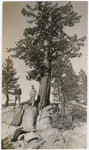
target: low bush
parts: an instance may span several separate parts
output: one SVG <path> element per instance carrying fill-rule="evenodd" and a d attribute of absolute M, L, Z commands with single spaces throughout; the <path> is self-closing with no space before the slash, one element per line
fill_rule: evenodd
<path fill-rule="evenodd" d="M 74 106 L 71 110 L 70 114 L 72 117 L 73 122 L 75 118 L 81 121 L 82 122 L 86 122 L 87 120 L 87 112 L 84 110 L 85 109 L 79 106 Z"/>

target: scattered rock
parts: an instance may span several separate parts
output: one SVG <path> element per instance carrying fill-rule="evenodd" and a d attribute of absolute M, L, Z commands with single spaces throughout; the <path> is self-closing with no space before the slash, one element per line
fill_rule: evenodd
<path fill-rule="evenodd" d="M 36 132 L 36 130 L 34 126 L 33 127 L 29 129 L 24 128 L 20 129 L 25 133 L 32 132 Z"/>
<path fill-rule="evenodd" d="M 52 135 L 54 136 L 50 136 L 48 140 L 47 138 L 47 141 L 43 144 L 42 145 L 40 148 L 41 149 L 49 149 L 54 145 L 55 141 L 57 141 L 58 140 L 57 135 Z"/>
<path fill-rule="evenodd" d="M 9 142 L 9 143 L 2 145 L 2 149 L 17 149 L 21 147 L 21 144 L 17 142 Z"/>
<path fill-rule="evenodd" d="M 11 126 L 8 128 L 7 135 L 9 136 L 14 140 L 16 140 L 18 136 L 22 133 L 21 127 L 17 127 Z"/>
<path fill-rule="evenodd" d="M 1 138 L 4 139 L 6 137 L 7 131 L 9 127 L 9 125 L 5 123 L 2 123 L 1 128 L 2 129 L 1 132 L 2 130 L 1 134 Z"/>
<path fill-rule="evenodd" d="M 9 107 L 5 107 L 2 111 L 2 113 L 8 112 L 14 109 L 14 106 L 7 106 Z"/>
<path fill-rule="evenodd" d="M 17 108 L 14 111 L 13 106 L 10 106 L 2 110 L 2 137 L 1 135 L 2 141 L 2 149 L 77 149 L 86 149 L 87 145 L 87 136 L 86 138 L 87 132 L 87 124 L 83 124 L 83 122 L 78 124 L 74 122 L 73 121 L 73 126 L 72 123 L 72 118 L 69 116 L 62 120 L 60 117 L 58 121 L 57 115 L 52 114 L 53 112 L 53 106 L 50 105 L 41 110 L 38 116 L 38 118 L 37 115 L 37 111 L 36 107 L 29 106 L 28 104 L 24 104 L 23 107 L 23 111 L 21 107 Z M 52 125 L 53 121 L 55 125 L 57 122 L 57 128 L 52 128 Z M 36 130 L 34 125 L 36 118 L 37 118 L 37 122 L 36 120 Z M 67 130 L 66 131 L 60 130 L 63 129 L 63 125 Z M 51 121 L 51 117 L 53 117 L 52 122 Z M 13 125 L 15 126 L 11 126 L 11 122 Z M 17 126 L 21 124 L 21 127 Z M 72 128 L 70 128 L 70 127 L 72 124 Z M 22 120 L 22 125 L 21 122 L 21 118 Z M 24 110 L 24 115 L 23 113 Z M 73 127 L 74 125 L 74 129 Z M 69 130 L 68 129 L 69 126 Z"/>
<path fill-rule="evenodd" d="M 23 140 L 19 140 L 18 142 L 21 146 L 20 149 L 23 149 L 25 146 L 25 144 Z"/>
<path fill-rule="evenodd" d="M 7 110 L 3 112 L 2 115 L 2 122 L 3 122 L 9 125 L 11 124 L 13 120 L 14 112 L 11 106 L 10 108 L 6 109 Z"/>
<path fill-rule="evenodd" d="M 1 145 L 2 149 L 8 149 L 9 148 L 9 144 L 11 141 L 11 137 L 6 137 L 6 138 L 1 140 Z"/>
<path fill-rule="evenodd" d="M 17 127 L 11 126 L 7 128 L 5 132 L 6 134 L 3 135 L 2 139 L 4 141 L 9 138 L 11 138 L 11 140 L 16 140 L 18 136 L 22 133 L 21 128 L 22 127 Z M 3 130 L 2 133 L 3 134 Z"/>
<path fill-rule="evenodd" d="M 57 128 L 50 128 L 48 129 L 44 129 L 46 130 L 42 131 L 41 135 L 42 139 L 47 139 L 51 136 L 55 135 L 59 135 L 60 138 L 62 136 L 60 132 Z"/>
<path fill-rule="evenodd" d="M 28 104 L 24 104 L 23 106 L 23 110 L 25 110 L 30 106 Z"/>
<path fill-rule="evenodd" d="M 25 134 L 24 139 L 26 142 L 30 142 L 32 140 L 40 138 L 39 137 L 36 133 L 32 132 L 28 132 L 30 133 Z"/>
<path fill-rule="evenodd" d="M 40 111 L 38 118 L 37 116 L 37 121 L 41 120 L 45 118 L 50 118 L 50 116 L 49 112 L 45 111 Z"/>
<path fill-rule="evenodd" d="M 22 135 L 19 135 L 17 139 L 18 139 L 18 141 L 25 139 L 24 138 L 24 134 L 20 134 Z"/>
<path fill-rule="evenodd" d="M 15 107 L 16 110 L 22 106 L 20 106 L 18 105 L 20 104 L 16 104 Z"/>
<path fill-rule="evenodd" d="M 50 118 L 45 118 L 36 122 L 36 129 L 39 130 L 44 130 L 48 128 L 51 128 L 51 122 Z"/>
<path fill-rule="evenodd" d="M 37 139 L 35 140 L 34 140 L 29 143 L 28 143 L 25 141 L 23 141 L 23 146 L 20 148 L 25 149 L 30 149 L 30 146 L 36 143 Z"/>
<path fill-rule="evenodd" d="M 33 144 L 32 144 L 27 148 L 32 149 L 39 149 L 44 142 L 45 144 L 45 141 L 43 140 L 39 142 L 37 141 Z"/>
<path fill-rule="evenodd" d="M 43 109 L 42 108 L 42 112 L 49 112 L 49 114 L 53 114 L 53 106 L 51 105 L 49 105 Z"/>
<path fill-rule="evenodd" d="M 52 109 L 54 107 L 51 105 L 49 105 L 42 110 L 43 111 L 48 111 Z"/>
<path fill-rule="evenodd" d="M 53 113 L 53 109 L 51 109 L 47 112 L 50 112 L 48 113 L 52 115 Z"/>
<path fill-rule="evenodd" d="M 51 118 L 50 120 L 51 117 L 48 111 L 42 111 L 44 110 L 40 111 L 40 112 L 37 118 L 36 127 L 37 130 L 43 130 L 49 128 L 51 128 Z"/>
<path fill-rule="evenodd" d="M 9 145 L 8 144 L 13 140 L 14 142 L 17 138 L 22 132 L 20 126 L 19 128 L 17 127 L 11 126 L 9 127 L 8 127 L 4 133 L 5 133 L 3 137 L 2 138 L 2 147 L 8 147 Z M 3 135 L 3 130 L 2 133 Z"/>
<path fill-rule="evenodd" d="M 10 142 L 8 146 L 9 146 L 8 149 L 17 149 L 21 147 L 21 144 L 17 142 Z"/>
<path fill-rule="evenodd" d="M 16 109 L 13 117 L 13 121 L 12 121 L 11 125 L 16 126 L 20 126 L 22 122 L 23 110 L 21 108 L 17 108 L 19 109 Z"/>
<path fill-rule="evenodd" d="M 50 148 L 53 149 L 64 149 L 64 141 L 63 140 L 61 141 L 56 141 L 52 147 Z"/>
<path fill-rule="evenodd" d="M 7 136 L 7 132 L 9 127 L 10 126 L 5 123 L 2 123 L 2 130 L 1 134 L 2 144 L 2 148 L 6 149 L 8 147 L 8 143 L 12 142 L 11 141 L 11 137 Z"/>

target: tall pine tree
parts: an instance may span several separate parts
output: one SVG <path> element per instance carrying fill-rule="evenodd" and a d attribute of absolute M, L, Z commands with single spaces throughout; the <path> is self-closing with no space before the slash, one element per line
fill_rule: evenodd
<path fill-rule="evenodd" d="M 86 105 L 87 103 L 87 76 L 84 70 L 83 72 L 83 69 L 81 69 L 78 75 L 79 79 L 79 101 L 83 101 Z"/>
<path fill-rule="evenodd" d="M 16 71 L 15 67 L 14 69 L 14 64 L 11 58 L 8 56 L 8 57 L 5 61 L 5 63 L 3 63 L 2 68 L 3 66 L 2 71 L 2 91 L 6 96 L 6 101 L 5 106 L 7 107 L 9 103 L 9 94 L 13 94 L 13 91 L 17 82 L 19 78 L 17 78 L 15 77 L 17 72 Z"/>
<path fill-rule="evenodd" d="M 47 2 L 36 2 L 32 9 L 31 5 L 27 5 L 25 6 L 27 7 L 22 9 L 22 14 L 26 17 L 28 18 L 29 27 L 24 30 L 24 38 L 19 40 L 16 44 L 16 47 L 14 48 L 9 49 L 8 52 L 13 51 L 11 52 L 15 52 L 12 56 L 16 58 L 23 59 L 25 63 L 25 64 L 32 68 L 32 71 L 29 71 L 28 74 L 27 79 L 29 80 L 33 79 L 38 81 L 40 82 L 39 93 L 40 102 L 39 105 L 39 109 L 41 109 L 50 104 L 50 100 L 51 81 L 53 65 L 55 62 L 55 58 L 56 60 L 59 56 L 63 58 L 63 57 L 67 56 L 68 58 L 69 59 L 75 57 L 80 57 L 81 55 L 79 52 L 80 49 L 84 44 L 85 37 L 79 38 L 78 39 L 77 35 L 73 35 L 72 37 L 68 35 L 64 32 L 64 27 L 66 26 L 71 27 L 73 26 L 80 21 L 81 16 L 78 16 L 78 13 L 74 12 L 72 4 L 70 2 L 63 6 L 59 6 L 61 2 L 57 3 Z"/>
<path fill-rule="evenodd" d="M 78 78 L 76 74 L 73 69 L 71 62 L 66 58 L 63 60 L 62 58 L 62 61 L 60 57 L 58 60 L 57 58 L 53 71 L 53 83 L 52 81 L 53 92 L 54 102 L 56 101 L 60 103 L 61 105 L 61 111 L 64 117 L 65 113 L 65 105 L 68 104 L 69 101 L 77 100 L 78 98 L 79 91 Z"/>

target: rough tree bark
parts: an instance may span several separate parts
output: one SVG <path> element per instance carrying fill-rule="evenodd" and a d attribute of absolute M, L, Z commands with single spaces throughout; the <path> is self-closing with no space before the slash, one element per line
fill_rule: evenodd
<path fill-rule="evenodd" d="M 39 93 L 38 93 L 40 101 L 39 104 L 39 110 L 43 109 L 45 107 L 50 104 L 50 97 L 51 83 L 51 71 L 49 71 L 50 69 L 50 64 L 48 58 L 47 60 L 47 56 L 46 55 L 44 62 L 45 65 L 48 71 L 46 72 L 44 76 L 41 80 L 40 82 Z"/>
<path fill-rule="evenodd" d="M 9 103 L 9 98 L 8 94 L 6 94 L 6 98 L 5 107 L 7 107 Z"/>
<path fill-rule="evenodd" d="M 61 104 L 61 112 L 63 117 L 65 117 L 65 98 L 64 98 Z"/>
<path fill-rule="evenodd" d="M 63 83 L 61 78 L 60 76 L 61 89 L 62 95 L 63 93 L 63 98 L 61 104 L 61 111 L 62 117 L 65 117 L 65 107 L 66 99 L 64 91 L 62 89 L 62 85 Z"/>

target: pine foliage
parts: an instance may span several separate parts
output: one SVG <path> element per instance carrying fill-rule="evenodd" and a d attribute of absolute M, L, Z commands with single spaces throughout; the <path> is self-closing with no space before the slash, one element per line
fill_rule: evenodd
<path fill-rule="evenodd" d="M 79 79 L 79 101 L 81 101 L 86 104 L 87 104 L 87 76 L 84 70 L 83 72 L 83 69 L 81 69 L 78 75 Z"/>
<path fill-rule="evenodd" d="M 76 34 L 72 36 L 67 35 L 64 31 L 64 27 L 69 26 L 67 27 L 71 27 L 73 26 L 80 21 L 81 16 L 79 16 L 77 12 L 74 11 L 73 7 L 71 2 L 67 3 L 66 5 L 60 6 L 60 1 L 59 3 L 45 2 L 35 2 L 35 4 L 32 9 L 31 5 L 26 5 L 26 8 L 23 8 L 22 11 L 23 16 L 27 17 L 28 18 L 27 22 L 29 23 L 29 27 L 25 29 L 23 34 L 24 38 L 19 40 L 16 44 L 16 47 L 7 50 L 9 53 L 10 51 L 14 52 L 13 57 L 18 58 L 24 60 L 25 64 L 29 66 L 31 69 L 31 71 L 28 71 L 28 74 L 27 79 L 29 80 L 33 79 L 39 81 L 41 80 L 45 73 L 45 71 L 48 71 L 52 70 L 56 59 L 60 57 L 65 59 L 66 55 L 68 59 L 75 57 L 79 57 L 82 55 L 79 51 L 82 46 L 84 46 L 85 37 L 78 38 Z M 46 52 L 47 54 L 47 58 L 51 65 L 50 66 L 49 70 L 46 69 L 44 62 Z"/>
<path fill-rule="evenodd" d="M 63 60 L 60 59 L 56 60 L 56 61 L 53 74 L 53 84 L 52 82 L 53 92 L 54 100 L 57 100 L 58 102 L 63 101 L 64 97 L 66 102 L 74 100 L 77 100 L 78 98 L 79 91 L 78 78 L 76 74 L 73 69 L 71 62 L 67 59 L 66 58 Z"/>
<path fill-rule="evenodd" d="M 5 61 L 5 63 L 3 63 L 2 68 L 2 91 L 5 95 L 8 94 L 12 94 L 16 84 L 19 78 L 17 78 L 15 77 L 17 73 L 15 67 L 14 69 L 14 65 L 12 60 L 9 56 Z"/>

